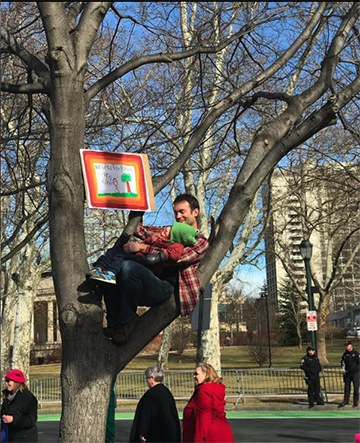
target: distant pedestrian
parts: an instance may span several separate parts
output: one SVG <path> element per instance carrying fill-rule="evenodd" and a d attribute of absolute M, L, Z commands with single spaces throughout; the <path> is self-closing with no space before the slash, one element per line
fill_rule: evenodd
<path fill-rule="evenodd" d="M 343 377 L 345 386 L 344 387 L 344 399 L 342 403 L 338 405 L 339 408 L 343 407 L 349 404 L 350 399 L 351 383 L 352 381 L 354 387 L 353 400 L 353 407 L 357 407 L 359 404 L 359 389 L 360 367 L 360 361 L 359 352 L 354 349 L 351 341 L 348 341 L 345 343 L 346 349 L 342 356 L 341 361 L 341 366 L 344 373 Z"/>
<path fill-rule="evenodd" d="M 158 442 L 181 443 L 181 436 L 180 423 L 175 401 L 173 396 L 167 387 L 163 385 L 164 372 L 158 367 L 148 367 L 145 372 L 146 381 L 150 389 L 141 398 L 137 406 L 131 430 L 129 442 Z"/>
<path fill-rule="evenodd" d="M 309 408 L 313 408 L 316 402 L 317 405 L 324 405 L 325 403 L 322 398 L 320 394 L 320 379 L 321 365 L 319 360 L 316 354 L 316 350 L 310 345 L 307 349 L 307 354 L 301 359 L 300 366 L 305 374 L 305 381 L 308 387 L 307 391 L 309 406 Z"/>

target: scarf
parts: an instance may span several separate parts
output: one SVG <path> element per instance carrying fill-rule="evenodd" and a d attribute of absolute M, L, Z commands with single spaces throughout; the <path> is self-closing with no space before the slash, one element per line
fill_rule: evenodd
<path fill-rule="evenodd" d="M 7 396 L 8 397 L 6 397 L 9 402 L 11 402 L 15 397 L 18 391 L 18 390 L 16 391 L 11 394 L 10 395 L 10 391 Z"/>

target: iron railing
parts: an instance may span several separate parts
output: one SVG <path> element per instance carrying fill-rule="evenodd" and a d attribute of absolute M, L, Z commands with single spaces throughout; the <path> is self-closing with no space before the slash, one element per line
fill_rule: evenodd
<path fill-rule="evenodd" d="M 257 369 L 227 369 L 219 371 L 226 387 L 227 399 L 233 398 L 236 405 L 240 400 L 245 403 L 246 397 L 259 396 L 289 396 L 306 395 L 307 386 L 304 380 L 304 372 L 299 368 L 259 368 Z M 117 400 L 128 399 L 138 400 L 148 389 L 143 372 L 120 372 L 117 377 L 116 384 Z M 34 393 L 38 400 L 41 409 L 44 404 L 61 402 L 61 385 L 60 376 L 55 378 L 33 379 L 28 380 L 29 389 Z M 193 369 L 184 371 L 170 371 L 165 374 L 164 384 L 170 389 L 176 400 L 189 399 L 193 392 L 194 386 Z M 328 394 L 342 394 L 344 388 L 342 368 L 333 366 L 328 366 L 323 368 L 321 375 L 321 392 L 326 402 Z M 3 380 L 1 389 L 5 388 Z"/>

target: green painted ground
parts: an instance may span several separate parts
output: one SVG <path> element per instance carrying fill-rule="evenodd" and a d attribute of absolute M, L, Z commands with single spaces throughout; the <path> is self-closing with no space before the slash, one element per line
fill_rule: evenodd
<path fill-rule="evenodd" d="M 312 410 L 310 411 L 227 411 L 226 414 L 227 418 L 246 419 L 258 419 L 289 418 L 293 419 L 314 418 L 323 418 L 327 419 L 336 418 L 356 418 L 360 417 L 360 413 L 359 410 L 344 410 L 340 411 L 336 410 L 324 411 L 318 411 Z M 38 421 L 60 421 L 60 414 L 38 414 Z M 132 420 L 134 416 L 134 412 L 126 412 L 122 413 L 116 413 L 116 420 Z M 182 414 L 180 411 L 179 416 L 182 420 Z"/>

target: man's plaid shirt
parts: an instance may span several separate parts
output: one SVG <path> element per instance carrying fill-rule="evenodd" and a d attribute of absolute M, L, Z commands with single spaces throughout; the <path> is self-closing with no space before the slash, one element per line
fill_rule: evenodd
<path fill-rule="evenodd" d="M 196 269 L 203 257 L 209 246 L 208 241 L 203 234 L 200 233 L 196 238 L 196 244 L 190 246 L 186 246 L 180 259 L 176 262 L 179 272 L 178 276 L 179 284 L 179 289 L 180 311 L 183 316 L 189 315 L 194 310 L 200 294 L 200 285 L 196 273 Z M 161 231 L 164 227 L 146 226 L 140 224 L 133 235 L 143 240 Z M 160 252 L 159 248 L 148 245 L 144 254 Z"/>

